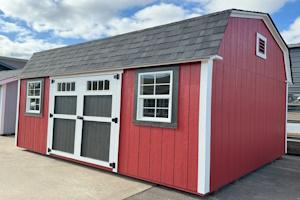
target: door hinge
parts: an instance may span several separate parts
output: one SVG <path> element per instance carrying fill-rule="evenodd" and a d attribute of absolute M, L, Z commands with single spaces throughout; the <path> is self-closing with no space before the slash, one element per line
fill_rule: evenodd
<path fill-rule="evenodd" d="M 116 118 L 118 117 L 114 118 L 113 117 L 112 122 L 117 123 L 118 123 L 118 118 Z"/>
<path fill-rule="evenodd" d="M 115 79 L 119 80 L 120 76 L 121 75 L 117 74 L 115 76 L 114 74 L 114 79 Z"/>
<path fill-rule="evenodd" d="M 111 163 L 108 165 L 114 169 L 116 166 L 116 164 L 115 163 Z"/>
<path fill-rule="evenodd" d="M 47 150 L 49 154 L 51 151 L 51 149 L 49 148 Z"/>
<path fill-rule="evenodd" d="M 77 116 L 77 119 L 83 120 L 84 118 L 81 116 Z"/>
<path fill-rule="evenodd" d="M 53 78 L 51 81 L 52 84 L 56 82 L 55 81 Z"/>
<path fill-rule="evenodd" d="M 50 118 L 54 117 L 52 116 L 54 115 L 50 113 Z"/>

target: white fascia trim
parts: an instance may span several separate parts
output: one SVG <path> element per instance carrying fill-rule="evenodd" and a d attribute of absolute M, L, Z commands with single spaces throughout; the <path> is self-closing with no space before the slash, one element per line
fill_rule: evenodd
<path fill-rule="evenodd" d="M 98 76 L 105 75 L 122 74 L 123 74 L 124 70 L 108 70 L 110 71 L 105 71 L 99 72 L 99 71 L 92 73 L 94 72 L 82 73 L 66 75 L 60 75 L 48 77 L 51 79 L 49 80 L 54 79 L 61 79 L 72 78 L 87 77 Z"/>
<path fill-rule="evenodd" d="M 21 80 L 18 80 L 17 93 L 17 98 L 16 113 L 16 117 L 15 132 L 15 144 L 17 147 L 18 136 L 19 120 L 19 111 L 20 105 L 19 107 L 20 103 L 20 94 Z"/>
<path fill-rule="evenodd" d="M 291 68 L 290 63 L 289 50 L 282 38 L 279 34 L 276 28 L 273 23 L 268 14 L 251 12 L 243 11 L 233 10 L 230 16 L 232 17 L 245 18 L 255 19 L 259 19 L 263 20 L 265 24 L 269 30 L 284 54 L 284 58 L 286 75 L 287 82 L 292 85 Z"/>
<path fill-rule="evenodd" d="M 210 192 L 210 162 L 211 154 L 210 156 L 211 148 L 211 112 L 212 90 L 213 66 L 213 59 L 223 59 L 219 56 L 217 57 L 212 57 L 205 61 L 201 62 L 201 68 L 200 87 L 199 110 L 199 120 L 198 155 L 198 193 L 202 194 L 206 194 Z"/>

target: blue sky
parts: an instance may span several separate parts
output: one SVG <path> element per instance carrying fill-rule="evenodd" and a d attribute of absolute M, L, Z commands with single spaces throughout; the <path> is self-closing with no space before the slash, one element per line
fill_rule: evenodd
<path fill-rule="evenodd" d="M 28 58 L 35 52 L 58 47 L 110 36 L 176 21 L 202 15 L 213 12 L 231 8 L 235 8 L 266 12 L 270 13 L 277 27 L 282 34 L 287 43 L 300 43 L 300 0 L 225 0 L 166 0 L 162 1 L 150 0 L 83 0 L 0 0 L 0 56 L 10 56 Z"/>

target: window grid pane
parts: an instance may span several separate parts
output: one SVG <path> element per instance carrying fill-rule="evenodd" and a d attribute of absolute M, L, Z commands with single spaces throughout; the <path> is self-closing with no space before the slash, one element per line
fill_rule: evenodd
<path fill-rule="evenodd" d="M 60 92 L 66 92 L 75 91 L 76 83 L 74 82 L 58 82 L 57 85 L 57 91 Z"/>
<path fill-rule="evenodd" d="M 27 102 L 26 111 L 29 112 L 39 113 L 40 112 L 41 102 L 40 103 L 41 95 L 41 81 L 37 81 L 33 82 L 28 82 L 27 85 Z"/>
<path fill-rule="evenodd" d="M 87 90 L 90 91 L 97 91 L 110 90 L 110 81 L 108 80 L 101 80 L 97 81 L 87 81 Z"/>
<path fill-rule="evenodd" d="M 141 113 L 140 112 L 142 119 L 144 116 L 146 121 L 150 118 L 158 119 L 154 121 L 159 121 L 159 119 L 166 119 L 162 121 L 164 121 L 169 118 L 171 106 L 170 104 L 172 96 L 171 92 L 171 88 L 172 72 L 156 72 L 149 74 L 140 74 L 138 84 L 139 91 L 138 96 L 139 105 L 138 103 L 138 109 Z"/>

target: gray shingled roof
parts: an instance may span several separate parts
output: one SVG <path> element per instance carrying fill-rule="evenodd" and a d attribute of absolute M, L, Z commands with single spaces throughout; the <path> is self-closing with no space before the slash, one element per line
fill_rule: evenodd
<path fill-rule="evenodd" d="M 16 70 L 8 70 L 0 71 L 0 81 L 1 81 L 12 78 L 18 78 L 20 75 L 23 69 L 18 69 Z"/>
<path fill-rule="evenodd" d="M 120 69 L 135 67 L 150 66 L 184 62 L 202 59 L 217 54 L 226 28 L 231 10 L 227 10 L 221 12 L 215 13 L 173 23 L 130 33 L 71 46 L 64 47 L 37 53 L 34 54 L 25 67 L 21 77 L 26 78 L 49 76 L 62 75 Z"/>

